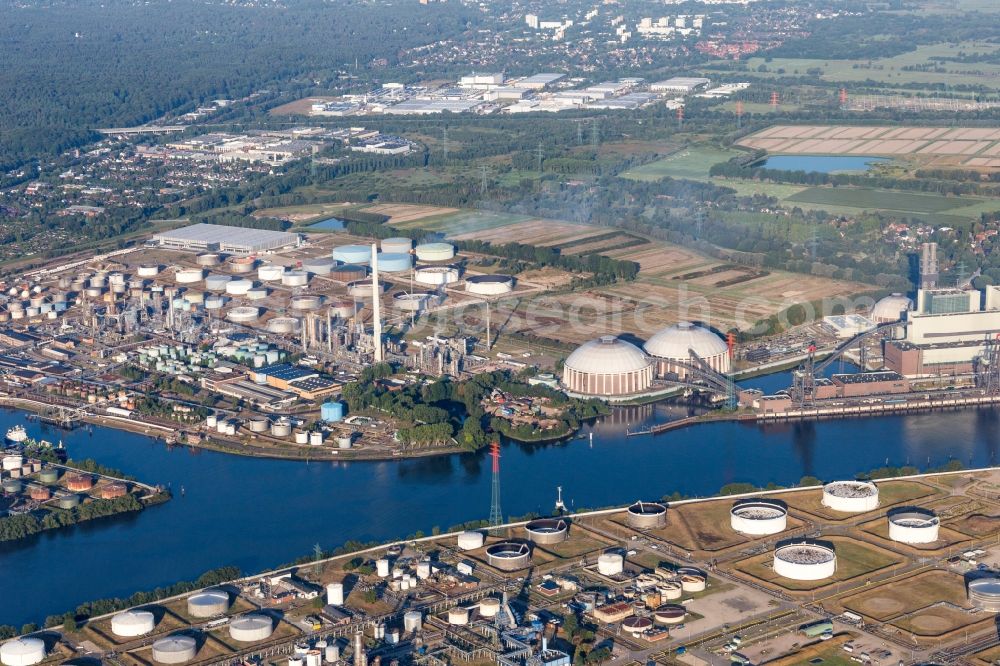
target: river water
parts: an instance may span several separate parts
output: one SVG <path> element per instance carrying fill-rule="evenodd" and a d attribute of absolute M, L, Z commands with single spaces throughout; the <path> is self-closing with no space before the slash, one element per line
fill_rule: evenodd
<path fill-rule="evenodd" d="M 22 412 L 0 412 L 0 433 L 16 423 L 26 423 L 31 436 L 62 439 L 74 459 L 90 457 L 149 482 L 171 486 L 175 499 L 133 516 L 110 519 L 44 534 L 16 544 L 0 545 L 0 570 L 3 574 L 0 623 L 40 622 L 46 615 L 65 612 L 88 599 L 116 596 L 192 578 L 216 566 L 237 565 L 247 574 L 276 566 L 312 552 L 315 543 L 328 550 L 348 540 L 385 540 L 489 516 L 491 489 L 490 464 L 485 452 L 389 462 L 309 463 L 245 458 L 166 445 L 139 435 L 103 428 L 62 433 L 25 422 Z M 504 515 L 551 511 L 559 484 L 571 509 L 594 508 L 678 493 L 709 496 L 729 482 L 792 484 L 806 474 L 828 479 L 846 477 L 884 465 L 938 466 L 955 457 L 968 466 L 995 465 L 1000 431 L 1000 410 L 989 409 L 763 426 L 727 422 L 701 425 L 656 436 L 626 436 L 624 432 L 685 415 L 684 408 L 662 404 L 620 410 L 583 430 L 583 438 L 546 446 L 503 443 L 501 487 Z M 767 390 L 787 385 L 787 378 L 779 375 L 751 381 Z"/>

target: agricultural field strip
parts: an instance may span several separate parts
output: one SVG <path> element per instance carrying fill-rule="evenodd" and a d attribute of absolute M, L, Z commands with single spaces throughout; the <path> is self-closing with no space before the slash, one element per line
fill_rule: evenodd
<path fill-rule="evenodd" d="M 961 155 L 966 156 L 979 154 L 994 155 L 1000 151 L 1000 129 L 983 128 L 899 127 L 818 126 L 804 125 L 777 125 L 745 137 L 737 144 L 749 148 L 764 149 L 772 153 L 844 155 Z"/>

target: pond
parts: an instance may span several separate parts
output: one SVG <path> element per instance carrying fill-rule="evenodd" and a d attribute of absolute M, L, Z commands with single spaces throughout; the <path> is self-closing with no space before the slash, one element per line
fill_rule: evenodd
<path fill-rule="evenodd" d="M 892 162 L 889 158 L 867 156 L 829 155 L 774 155 L 765 159 L 760 165 L 769 169 L 827 173 L 861 173 L 867 171 L 876 164 Z"/>

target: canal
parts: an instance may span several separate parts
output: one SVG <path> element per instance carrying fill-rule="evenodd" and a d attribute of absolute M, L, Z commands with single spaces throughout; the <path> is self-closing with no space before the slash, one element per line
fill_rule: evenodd
<path fill-rule="evenodd" d="M 32 436 L 64 441 L 73 459 L 90 457 L 152 483 L 170 484 L 175 499 L 137 515 L 81 525 L 0 547 L 0 569 L 5 577 L 0 603 L 0 623 L 17 625 L 69 610 L 89 599 L 118 596 L 194 577 L 216 566 L 234 565 L 251 574 L 311 553 L 315 543 L 328 550 L 348 540 L 385 540 L 489 516 L 490 468 L 486 452 L 390 462 L 308 463 L 245 458 L 179 447 L 171 448 L 145 437 L 105 428 L 65 433 L 46 431 L 17 411 L 0 412 L 0 432 L 17 423 L 26 424 Z M 967 466 L 995 465 L 1000 434 L 1000 410 L 989 409 L 760 426 L 727 422 L 702 425 L 654 436 L 625 436 L 625 432 L 687 414 L 683 407 L 661 404 L 619 410 L 584 430 L 581 438 L 556 444 L 526 445 L 505 442 L 502 451 L 501 491 L 504 515 L 551 511 L 559 485 L 570 508 L 594 508 L 679 493 L 692 496 L 713 494 L 724 484 L 735 482 L 793 484 L 806 474 L 825 479 L 843 478 L 884 465 L 939 466 L 954 457 Z M 748 384 L 781 386 L 781 378 L 763 377 Z"/>

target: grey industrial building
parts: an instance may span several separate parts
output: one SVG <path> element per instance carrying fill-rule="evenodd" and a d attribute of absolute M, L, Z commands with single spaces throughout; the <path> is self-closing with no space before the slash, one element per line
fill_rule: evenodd
<path fill-rule="evenodd" d="M 277 231 L 199 223 L 178 229 L 155 234 L 152 240 L 162 247 L 195 251 L 218 251 L 240 255 L 248 255 L 290 246 L 298 245 L 299 239 L 297 234 Z"/>

